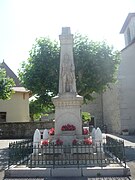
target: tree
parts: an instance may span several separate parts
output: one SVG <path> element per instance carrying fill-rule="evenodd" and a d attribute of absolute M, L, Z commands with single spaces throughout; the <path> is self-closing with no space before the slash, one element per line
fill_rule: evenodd
<path fill-rule="evenodd" d="M 77 33 L 74 38 L 74 54 L 75 68 L 77 87 L 78 94 L 83 95 L 85 102 L 92 99 L 92 93 L 95 92 L 99 93 L 105 90 L 109 85 L 111 83 L 116 81 L 116 73 L 118 68 L 119 60 L 119 51 L 114 51 L 113 47 L 109 47 L 105 42 L 94 42 L 89 40 L 87 36 L 83 36 Z M 25 87 L 26 87 L 30 90 L 35 94 L 37 94 L 38 98 L 40 102 L 46 105 L 51 104 L 51 98 L 55 96 L 58 92 L 59 67 L 60 51 L 60 47 L 56 41 L 52 41 L 48 38 L 39 38 L 33 46 L 30 52 L 30 54 L 27 62 L 23 62 L 21 68 L 19 72 L 19 76 L 21 80 Z"/>
<path fill-rule="evenodd" d="M 32 100 L 29 105 L 30 111 L 30 115 L 31 121 L 34 121 L 34 119 L 39 119 L 40 115 L 40 113 L 41 113 L 43 109 L 41 104 L 40 103 L 39 104 L 37 100 L 33 101 L 35 100 Z"/>
<path fill-rule="evenodd" d="M 30 111 L 30 115 L 31 121 L 35 121 L 33 120 L 38 119 L 42 116 L 40 115 L 47 114 L 54 112 L 54 110 L 52 106 L 44 107 L 43 104 L 40 103 L 39 100 L 31 100 L 29 105 Z"/>
<path fill-rule="evenodd" d="M 14 82 L 13 79 L 12 79 L 8 77 L 6 77 L 6 71 L 4 69 L 0 68 L 0 99 L 5 100 L 10 99 L 11 95 L 13 92 L 12 87 L 14 86 Z"/>

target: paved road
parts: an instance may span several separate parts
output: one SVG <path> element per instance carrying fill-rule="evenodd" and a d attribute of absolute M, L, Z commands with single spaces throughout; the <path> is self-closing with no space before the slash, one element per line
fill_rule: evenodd
<path fill-rule="evenodd" d="M 112 136 L 114 138 L 124 140 L 125 148 L 125 152 L 128 166 L 130 167 L 131 173 L 131 179 L 134 180 L 135 180 L 135 136 L 119 136 L 109 135 Z M 17 140 L 0 140 L 0 180 L 2 180 L 4 176 L 4 169 L 7 168 L 8 162 L 8 147 L 10 142 L 19 141 Z M 45 178 L 44 180 L 103 180 L 101 179 L 106 180 L 129 180 L 126 178 L 103 178 L 95 178 L 79 177 L 75 178 L 76 177 L 72 178 Z M 42 178 L 32 178 L 28 180 L 42 180 L 44 179 Z M 20 179 L 15 179 L 18 180 Z M 21 179 L 24 180 L 26 179 Z"/>

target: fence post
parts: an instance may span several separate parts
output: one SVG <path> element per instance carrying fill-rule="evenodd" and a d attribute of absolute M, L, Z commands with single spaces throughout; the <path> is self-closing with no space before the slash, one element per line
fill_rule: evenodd
<path fill-rule="evenodd" d="M 76 147 L 77 149 L 77 163 L 79 169 L 79 160 L 78 147 L 79 146 L 78 143 Z M 82 150 L 82 149 L 81 148 L 81 150 Z"/>
<path fill-rule="evenodd" d="M 123 149 L 122 147 L 123 151 L 123 162 L 125 165 L 125 169 L 126 167 L 126 162 L 125 149 L 124 142 L 123 140 L 122 145 Z"/>
<path fill-rule="evenodd" d="M 53 142 L 53 170 L 55 167 L 55 146 Z"/>
<path fill-rule="evenodd" d="M 33 140 L 33 154 L 37 154 L 39 149 L 39 144 L 41 140 L 41 134 L 39 130 L 37 128 L 34 133 Z"/>
<path fill-rule="evenodd" d="M 11 143 L 9 143 L 9 152 L 8 156 L 9 154 L 8 163 L 8 170 L 10 166 L 11 156 Z"/>

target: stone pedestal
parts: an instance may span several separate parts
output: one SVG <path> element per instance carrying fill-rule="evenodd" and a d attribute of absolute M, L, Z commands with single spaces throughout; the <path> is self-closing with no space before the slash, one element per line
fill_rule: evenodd
<path fill-rule="evenodd" d="M 63 95 L 57 96 L 52 99 L 53 103 L 55 106 L 55 134 L 58 135 L 62 135 L 61 127 L 64 125 L 69 124 L 75 125 L 76 129 L 75 131 L 76 135 L 82 135 L 82 121 L 80 111 L 81 104 L 83 103 L 83 97 L 80 96 L 72 93 L 64 93 Z"/>

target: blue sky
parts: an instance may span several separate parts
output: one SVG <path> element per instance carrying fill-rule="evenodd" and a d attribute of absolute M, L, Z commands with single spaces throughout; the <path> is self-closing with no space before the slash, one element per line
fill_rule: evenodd
<path fill-rule="evenodd" d="M 121 28 L 129 12 L 135 12 L 135 0 L 56 0 L 0 0 L 0 63 L 4 59 L 8 66 L 17 74 L 17 70 L 21 67 L 21 62 L 27 59 L 29 55 L 29 51 L 32 47 L 32 45 L 35 41 L 35 39 L 40 37 L 49 36 L 50 38 L 58 40 L 58 37 L 61 32 L 61 28 L 65 26 L 70 26 L 72 33 L 78 32 L 82 34 L 88 35 L 90 39 L 97 41 L 105 40 L 108 44 L 113 45 L 116 49 L 121 50 L 124 46 L 124 36 L 119 34 Z"/>

